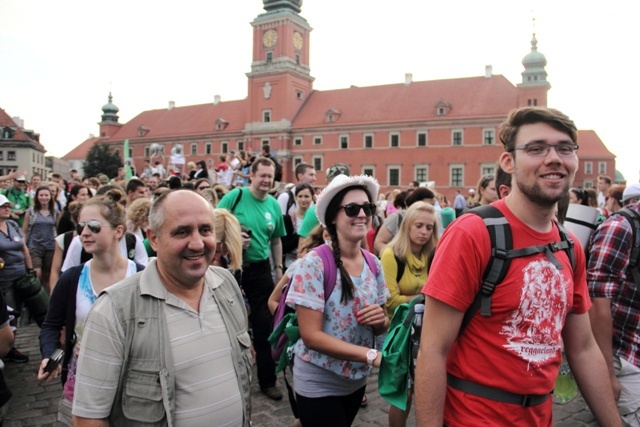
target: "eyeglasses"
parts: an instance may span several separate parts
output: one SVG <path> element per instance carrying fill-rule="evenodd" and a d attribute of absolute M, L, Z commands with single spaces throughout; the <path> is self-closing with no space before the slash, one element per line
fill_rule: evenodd
<path fill-rule="evenodd" d="M 547 157 L 552 147 L 560 157 L 572 157 L 576 155 L 576 152 L 579 148 L 578 144 L 566 142 L 552 145 L 544 142 L 531 142 L 527 144 L 515 147 L 514 150 L 523 150 L 528 155 L 534 157 Z"/>
<path fill-rule="evenodd" d="M 85 227 L 88 227 L 90 232 L 94 234 L 98 234 L 101 230 L 103 226 L 104 225 L 100 222 L 96 220 L 90 220 L 92 221 L 84 222 L 78 222 L 76 226 L 76 231 L 78 235 L 81 235 Z"/>
<path fill-rule="evenodd" d="M 209 186 L 201 186 L 196 189 L 199 190 L 200 190 L 212 188 Z"/>
<path fill-rule="evenodd" d="M 353 203 L 345 205 L 339 207 L 345 210 L 345 214 L 349 217 L 357 217 L 361 209 L 362 209 L 367 217 L 372 216 L 376 211 L 376 205 L 372 203 L 367 203 L 360 205 Z"/>
<path fill-rule="evenodd" d="M 11 207 L 11 205 L 9 204 L 5 204 L 1 206 L 0 205 L 0 209 L 4 208 L 5 209 L 10 209 Z"/>

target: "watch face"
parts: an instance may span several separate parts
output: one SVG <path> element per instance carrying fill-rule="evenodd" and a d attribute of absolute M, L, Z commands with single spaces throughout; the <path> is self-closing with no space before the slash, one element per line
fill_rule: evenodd
<path fill-rule="evenodd" d="M 278 36 L 276 31 L 271 29 L 266 31 L 263 36 L 263 43 L 265 47 L 273 47 L 277 42 L 277 40 Z"/>
<path fill-rule="evenodd" d="M 293 39 L 293 44 L 295 48 L 299 50 L 302 48 L 303 44 L 303 39 L 302 35 L 298 32 L 294 32 Z"/>

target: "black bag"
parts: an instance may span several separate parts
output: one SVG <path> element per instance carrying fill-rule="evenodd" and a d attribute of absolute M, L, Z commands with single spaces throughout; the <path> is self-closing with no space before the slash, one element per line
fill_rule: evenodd
<path fill-rule="evenodd" d="M 40 281 L 36 275 L 35 271 L 30 271 L 21 278 L 16 280 L 14 284 L 17 293 L 23 300 L 25 305 L 40 328 L 45 318 L 49 304 L 49 296 L 42 286 Z"/>

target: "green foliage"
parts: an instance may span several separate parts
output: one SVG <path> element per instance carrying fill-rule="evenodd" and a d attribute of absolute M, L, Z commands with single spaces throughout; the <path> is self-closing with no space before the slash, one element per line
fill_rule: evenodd
<path fill-rule="evenodd" d="M 83 167 L 85 177 L 94 177 L 101 173 L 103 173 L 110 177 L 116 177 L 118 168 L 123 166 L 122 160 L 117 152 L 115 153 L 110 152 L 108 144 L 104 143 L 96 143 L 89 151 Z"/>

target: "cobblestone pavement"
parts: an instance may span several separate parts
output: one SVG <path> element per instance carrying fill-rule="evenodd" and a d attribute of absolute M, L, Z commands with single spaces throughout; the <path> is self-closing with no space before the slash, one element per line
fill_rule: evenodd
<path fill-rule="evenodd" d="M 61 394 L 60 383 L 40 384 L 35 377 L 40 360 L 37 325 L 20 328 L 16 340 L 16 346 L 31 358 L 26 364 L 5 363 L 4 375 L 13 394 L 8 413 L 3 427 L 44 426 L 56 426 L 57 405 Z M 292 425 L 293 419 L 286 396 L 282 401 L 276 402 L 270 400 L 260 393 L 258 383 L 254 380 L 252 387 L 252 419 L 254 427 L 279 427 Z M 373 373 L 367 386 L 368 406 L 360 410 L 353 427 L 378 426 L 388 426 L 387 416 L 389 405 L 377 394 L 377 374 Z M 579 397 L 564 405 L 554 404 L 554 426 L 563 427 L 598 426 L 582 398 Z M 412 410 L 408 423 L 409 427 L 415 427 L 415 416 Z M 279 379 L 279 387 L 286 394 L 283 382 Z"/>

